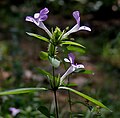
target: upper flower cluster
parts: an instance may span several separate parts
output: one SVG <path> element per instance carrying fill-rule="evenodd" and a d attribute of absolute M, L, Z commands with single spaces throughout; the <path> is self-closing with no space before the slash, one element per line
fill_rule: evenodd
<path fill-rule="evenodd" d="M 48 17 L 48 15 L 47 15 L 49 12 L 48 8 L 45 8 L 41 10 L 40 11 L 39 13 L 35 13 L 34 16 L 35 17 L 28 16 L 26 17 L 26 21 L 32 22 L 36 24 L 36 25 L 46 31 L 44 32 L 48 32 L 47 33 L 51 38 L 52 36 L 52 34 L 47 28 L 44 24 L 43 21 L 45 21 Z M 74 11 L 73 13 L 73 17 L 74 17 L 76 21 L 76 25 L 71 28 L 71 29 L 64 34 L 63 33 L 62 39 L 65 38 L 72 33 L 76 32 L 80 30 L 84 30 L 91 31 L 91 29 L 89 27 L 85 26 L 80 26 L 80 15 L 79 11 Z"/>

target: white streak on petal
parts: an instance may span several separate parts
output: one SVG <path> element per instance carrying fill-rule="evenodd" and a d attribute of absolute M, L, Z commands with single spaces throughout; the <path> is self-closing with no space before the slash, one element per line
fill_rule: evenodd
<path fill-rule="evenodd" d="M 76 66 L 79 70 L 80 67 L 81 69 L 86 67 L 83 66 L 85 65 L 79 64 Z"/>
<path fill-rule="evenodd" d="M 70 60 L 66 58 L 64 58 L 65 63 L 66 62 L 70 62 Z"/>
<path fill-rule="evenodd" d="M 63 81 L 67 76 L 73 72 L 75 68 L 72 66 L 70 66 L 63 76 L 60 78 L 60 85 L 61 85 Z"/>
<path fill-rule="evenodd" d="M 35 23 L 38 27 L 39 25 L 39 24 L 33 17 L 29 16 L 27 16 L 25 20 L 31 22 Z"/>
<path fill-rule="evenodd" d="M 27 16 L 25 20 L 28 21 L 33 22 L 34 18 L 30 17 L 32 16 Z"/>
<path fill-rule="evenodd" d="M 69 53 L 68 56 L 71 64 L 74 64 L 75 56 L 71 53 Z"/>
<path fill-rule="evenodd" d="M 52 34 L 47 28 L 44 24 L 43 22 L 39 22 L 39 25 L 38 26 L 44 30 L 51 38 L 52 36 Z"/>
<path fill-rule="evenodd" d="M 74 27 L 64 34 L 62 38 L 64 38 L 68 36 L 69 34 L 79 31 L 79 25 L 77 23 Z"/>
<path fill-rule="evenodd" d="M 34 16 L 34 18 L 39 18 L 40 14 L 39 13 L 35 13 Z"/>
<path fill-rule="evenodd" d="M 82 26 L 78 29 L 81 30 L 85 30 L 90 31 L 92 30 L 88 27 L 86 26 Z"/>

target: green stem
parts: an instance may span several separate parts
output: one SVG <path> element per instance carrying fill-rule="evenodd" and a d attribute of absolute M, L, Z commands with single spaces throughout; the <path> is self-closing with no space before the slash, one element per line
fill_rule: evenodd
<path fill-rule="evenodd" d="M 55 77 L 55 67 L 53 65 L 52 69 L 53 73 L 53 89 L 52 87 L 54 94 L 55 107 L 56 117 L 57 118 L 59 118 L 58 109 L 57 97 L 56 93 L 57 91 Z M 55 55 L 55 48 L 56 48 L 53 44 L 53 58 Z"/>
<path fill-rule="evenodd" d="M 53 73 L 53 86 L 54 84 L 53 90 L 54 94 L 55 106 L 56 118 L 59 118 L 58 113 L 58 108 L 57 97 L 56 92 L 57 92 L 55 79 L 55 69 L 56 68 L 52 67 Z"/>
<path fill-rule="evenodd" d="M 70 118 L 73 117 L 71 115 L 72 111 L 72 107 L 71 100 L 71 95 L 69 90 L 68 93 L 68 99 L 70 111 Z M 68 85 L 70 83 L 69 76 L 68 77 Z"/>
<path fill-rule="evenodd" d="M 55 89 L 54 93 L 55 105 L 56 117 L 57 118 L 59 118 L 58 111 L 58 106 L 57 101 L 57 97 L 56 93 L 57 91 Z"/>
<path fill-rule="evenodd" d="M 56 67 L 52 66 L 53 76 L 53 89 L 54 89 L 56 85 L 55 78 L 55 68 Z"/>
<path fill-rule="evenodd" d="M 55 79 L 55 69 L 56 68 L 52 67 L 53 71 L 53 79 L 54 89 L 53 87 L 54 94 L 55 106 L 56 118 L 59 118 L 58 112 L 58 108 L 57 97 L 56 92 L 57 92 Z"/>

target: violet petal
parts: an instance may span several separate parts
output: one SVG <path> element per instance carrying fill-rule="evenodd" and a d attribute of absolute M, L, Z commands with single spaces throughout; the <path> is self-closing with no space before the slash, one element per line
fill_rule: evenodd
<path fill-rule="evenodd" d="M 75 68 L 72 66 L 71 65 L 68 69 L 60 79 L 60 85 L 61 85 L 64 79 L 70 74 L 75 71 Z"/>
<path fill-rule="evenodd" d="M 80 16 L 79 11 L 74 11 L 73 14 L 73 16 L 77 22 L 78 25 L 80 25 Z"/>
<path fill-rule="evenodd" d="M 49 17 L 47 15 L 43 15 L 42 17 L 41 15 L 39 21 L 44 21 Z"/>
<path fill-rule="evenodd" d="M 69 53 L 68 56 L 71 64 L 74 64 L 75 56 L 71 53 Z"/>
<path fill-rule="evenodd" d="M 45 9 L 40 10 L 40 15 L 45 15 L 49 13 L 49 12 L 48 8 L 43 8 Z"/>

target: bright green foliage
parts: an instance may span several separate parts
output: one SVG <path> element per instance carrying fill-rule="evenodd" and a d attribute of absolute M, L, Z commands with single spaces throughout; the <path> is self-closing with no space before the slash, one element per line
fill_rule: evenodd
<path fill-rule="evenodd" d="M 78 43 L 70 41 L 62 41 L 62 43 L 60 44 L 67 45 L 71 45 L 78 46 L 84 48 L 86 48 L 84 46 Z"/>
<path fill-rule="evenodd" d="M 36 38 L 46 42 L 48 42 L 50 41 L 46 38 L 37 34 L 26 32 L 27 34 Z"/>
<path fill-rule="evenodd" d="M 42 60 L 48 60 L 48 53 L 47 52 L 41 51 L 39 55 Z"/>
<path fill-rule="evenodd" d="M 84 49 L 80 47 L 70 45 L 66 47 L 68 48 L 67 49 L 70 51 L 79 52 L 80 54 L 84 54 L 85 53 L 85 49 Z"/>
<path fill-rule="evenodd" d="M 53 34 L 50 40 L 53 45 L 58 46 L 60 43 L 62 39 L 63 41 L 62 37 L 64 33 L 64 32 L 65 31 L 61 32 L 60 28 L 56 27 L 54 32 L 53 33 Z"/>
<path fill-rule="evenodd" d="M 94 76 L 94 72 L 90 70 L 84 70 L 80 71 L 80 73 L 87 74 L 93 74 Z"/>

